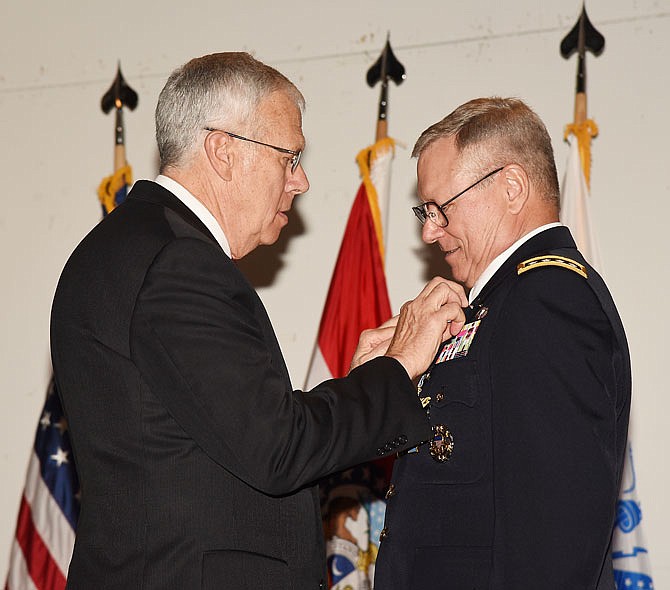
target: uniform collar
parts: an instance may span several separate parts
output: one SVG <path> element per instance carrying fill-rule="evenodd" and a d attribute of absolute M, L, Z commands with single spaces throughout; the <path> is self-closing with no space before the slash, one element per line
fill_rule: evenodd
<path fill-rule="evenodd" d="M 526 234 L 514 243 L 508 248 L 496 257 L 488 266 L 475 282 L 468 296 L 469 303 L 473 302 L 496 273 L 511 256 L 524 244 L 537 235 L 549 229 L 562 226 L 561 222 L 553 222 L 539 227 Z"/>
<path fill-rule="evenodd" d="M 489 293 L 511 272 L 515 272 L 518 263 L 531 257 L 536 256 L 560 249 L 577 249 L 576 245 L 569 229 L 561 224 L 553 225 L 550 227 L 546 227 L 541 231 L 517 246 L 502 263 L 493 275 L 475 296 L 469 299 L 472 306 L 486 298 Z"/>

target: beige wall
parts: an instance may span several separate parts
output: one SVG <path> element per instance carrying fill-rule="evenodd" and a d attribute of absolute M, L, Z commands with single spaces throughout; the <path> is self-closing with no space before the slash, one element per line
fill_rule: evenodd
<path fill-rule="evenodd" d="M 126 78 L 141 96 L 138 110 L 126 114 L 128 155 L 137 179 L 157 174 L 152 118 L 156 97 L 169 71 L 191 57 L 215 51 L 245 49 L 285 72 L 301 87 L 309 103 L 304 126 L 309 145 L 303 161 L 313 187 L 297 204 L 279 249 L 253 254 L 244 267 L 253 271 L 262 263 L 275 264 L 260 291 L 274 322 L 296 387 L 302 385 L 341 235 L 358 182 L 355 154 L 373 139 L 378 90 L 366 87 L 364 75 L 382 48 L 388 29 L 396 54 L 408 70 L 405 84 L 391 89 L 390 133 L 409 149 L 419 132 L 463 101 L 478 95 L 515 95 L 525 98 L 544 119 L 553 138 L 561 178 L 567 154 L 561 130 L 572 119 L 575 61 L 560 58 L 558 45 L 577 17 L 581 2 L 560 0 L 501 2 L 474 0 L 466 3 L 438 0 L 390 3 L 382 1 L 297 2 L 253 0 L 242 3 L 153 1 L 132 2 L 4 0 L 0 22 L 0 163 L 4 188 L 0 213 L 1 304 L 3 335 L 0 345 L 0 405 L 3 415 L 0 446 L 0 576 L 4 570 L 29 454 L 50 371 L 48 335 L 49 307 L 59 273 L 73 246 L 101 216 L 95 195 L 98 182 L 112 167 L 113 119 L 100 111 L 99 100 L 110 84 L 119 58 Z M 588 0 L 589 15 L 608 42 L 603 56 L 588 60 L 589 111 L 602 131 L 593 144 L 592 207 L 607 278 L 629 334 L 635 378 L 633 443 L 646 532 L 657 587 L 670 586 L 670 506 L 665 498 L 670 485 L 665 429 L 670 406 L 663 363 L 668 327 L 667 221 L 670 216 L 668 77 L 670 0 Z M 394 310 L 419 290 L 426 272 L 418 225 L 408 209 L 414 202 L 414 166 L 407 149 L 399 148 L 394 165 L 388 253 L 388 281 Z"/>

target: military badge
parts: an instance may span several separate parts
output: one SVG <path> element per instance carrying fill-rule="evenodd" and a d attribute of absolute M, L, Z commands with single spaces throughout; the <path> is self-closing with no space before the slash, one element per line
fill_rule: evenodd
<path fill-rule="evenodd" d="M 434 435 L 432 440 L 430 443 L 430 453 L 433 459 L 438 462 L 445 462 L 450 459 L 454 448 L 454 440 L 452 435 L 445 425 L 441 424 L 432 426 Z"/>
<path fill-rule="evenodd" d="M 464 326 L 460 332 L 446 343 L 435 360 L 435 364 L 466 356 L 477 332 L 481 323 L 481 318 Z"/>

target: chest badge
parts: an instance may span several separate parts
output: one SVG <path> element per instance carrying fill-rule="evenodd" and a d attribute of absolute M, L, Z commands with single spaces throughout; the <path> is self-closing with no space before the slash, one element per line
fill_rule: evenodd
<path fill-rule="evenodd" d="M 481 323 L 481 319 L 465 324 L 460 332 L 446 343 L 435 360 L 435 364 L 466 356 L 478 330 Z"/>
<path fill-rule="evenodd" d="M 430 454 L 435 461 L 442 463 L 447 461 L 451 458 L 454 447 L 454 440 L 452 435 L 445 425 L 441 424 L 437 424 L 432 427 L 434 436 L 430 444 Z"/>

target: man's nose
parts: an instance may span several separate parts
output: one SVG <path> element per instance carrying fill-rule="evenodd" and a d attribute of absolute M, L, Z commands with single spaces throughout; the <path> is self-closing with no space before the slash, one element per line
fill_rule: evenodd
<path fill-rule="evenodd" d="M 433 243 L 443 236 L 445 229 L 437 225 L 430 220 L 426 220 L 422 227 L 422 239 L 425 243 L 429 244 Z"/>
<path fill-rule="evenodd" d="M 306 173 L 301 162 L 298 166 L 293 174 L 292 172 L 290 183 L 290 191 L 286 192 L 293 192 L 297 194 L 301 194 L 307 192 L 310 186 Z"/>

